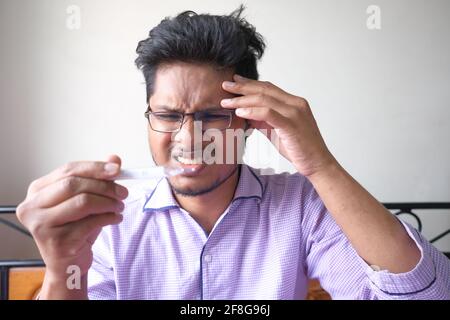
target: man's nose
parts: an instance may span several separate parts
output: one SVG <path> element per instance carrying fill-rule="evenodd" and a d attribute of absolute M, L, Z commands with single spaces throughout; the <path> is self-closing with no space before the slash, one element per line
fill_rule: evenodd
<path fill-rule="evenodd" d="M 194 143 L 201 144 L 202 139 L 201 134 L 202 134 L 201 121 L 194 121 L 193 115 L 185 115 L 183 123 L 179 131 L 174 134 L 173 140 L 185 146 L 189 146 L 194 147 Z M 195 137 L 195 135 L 199 135 L 199 137 Z"/>

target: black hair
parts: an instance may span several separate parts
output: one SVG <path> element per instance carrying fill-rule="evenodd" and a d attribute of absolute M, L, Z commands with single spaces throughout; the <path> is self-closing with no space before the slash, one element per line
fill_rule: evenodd
<path fill-rule="evenodd" d="M 138 56 L 134 63 L 143 72 L 146 84 L 147 96 L 147 102 L 153 93 L 153 83 L 157 69 L 160 64 L 180 61 L 185 62 L 194 62 L 209 63 L 217 67 L 226 69 L 232 68 L 235 73 L 251 79 L 258 79 L 257 62 L 263 55 L 265 47 L 264 39 L 246 19 L 241 16 L 244 9 L 243 5 L 228 15 L 198 14 L 192 11 L 185 11 L 172 18 L 168 16 L 149 32 L 148 38 L 139 42 L 136 51 Z"/>

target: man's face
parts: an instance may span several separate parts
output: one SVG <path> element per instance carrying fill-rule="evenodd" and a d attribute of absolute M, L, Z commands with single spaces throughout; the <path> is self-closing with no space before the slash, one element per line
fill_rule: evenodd
<path fill-rule="evenodd" d="M 163 133 L 155 131 L 148 125 L 148 136 L 153 158 L 157 165 L 192 168 L 192 173 L 171 177 L 169 181 L 174 191 L 179 194 L 194 196 L 203 194 L 214 189 L 232 175 L 237 166 L 238 156 L 236 138 L 233 143 L 227 142 L 225 131 L 222 131 L 222 138 L 216 141 L 216 150 L 223 149 L 223 156 L 220 163 L 207 164 L 203 163 L 192 164 L 200 151 L 204 151 L 211 142 L 202 140 L 202 133 L 194 139 L 194 121 L 192 116 L 187 116 L 180 131 L 173 133 Z M 177 111 L 183 113 L 188 113 L 207 110 L 225 110 L 219 106 L 222 99 L 234 96 L 222 89 L 222 82 L 226 80 L 232 81 L 233 70 L 218 70 L 207 64 L 195 64 L 178 62 L 159 66 L 155 76 L 153 94 L 148 101 L 152 112 L 171 111 Z M 233 115 L 230 129 L 245 129 L 245 120 Z M 233 163 L 227 160 L 227 155 L 232 152 Z M 202 159 L 207 159 L 205 151 Z M 219 156 L 218 151 L 215 156 Z"/>

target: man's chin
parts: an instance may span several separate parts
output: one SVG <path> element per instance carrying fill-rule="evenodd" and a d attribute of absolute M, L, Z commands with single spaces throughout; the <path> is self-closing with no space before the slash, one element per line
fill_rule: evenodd
<path fill-rule="evenodd" d="M 206 175 L 192 176 L 178 176 L 169 178 L 169 183 L 174 193 L 179 195 L 186 196 L 198 196 L 206 194 L 213 191 L 219 187 L 231 177 L 237 171 L 238 167 L 237 165 L 227 176 L 222 178 L 218 178 L 213 181 L 206 181 L 200 178 L 204 177 L 209 180 L 210 176 Z"/>
<path fill-rule="evenodd" d="M 214 183 L 208 186 L 202 187 L 200 186 L 196 187 L 191 185 L 189 186 L 181 186 L 175 183 L 173 185 L 169 180 L 169 183 L 173 192 L 178 195 L 184 196 L 188 196 L 193 197 L 203 195 L 208 193 L 216 189 L 220 184 L 221 183 Z"/>

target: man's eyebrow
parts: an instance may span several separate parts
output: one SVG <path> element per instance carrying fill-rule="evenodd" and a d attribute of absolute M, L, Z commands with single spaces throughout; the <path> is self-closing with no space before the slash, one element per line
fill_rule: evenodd
<path fill-rule="evenodd" d="M 155 105 L 157 106 L 153 106 L 152 110 L 158 109 L 162 111 L 171 111 L 182 112 L 182 110 L 180 108 L 176 107 L 169 106 L 165 105 Z"/>
<path fill-rule="evenodd" d="M 211 105 L 207 107 L 206 107 L 200 111 L 217 111 L 225 109 L 223 108 L 219 105 Z"/>
<path fill-rule="evenodd" d="M 153 112 L 156 109 L 163 111 L 173 111 L 182 113 L 185 111 L 181 108 L 174 106 L 161 105 L 157 105 L 152 108 Z M 219 105 L 211 104 L 200 111 L 216 111 L 223 110 L 223 108 Z"/>

